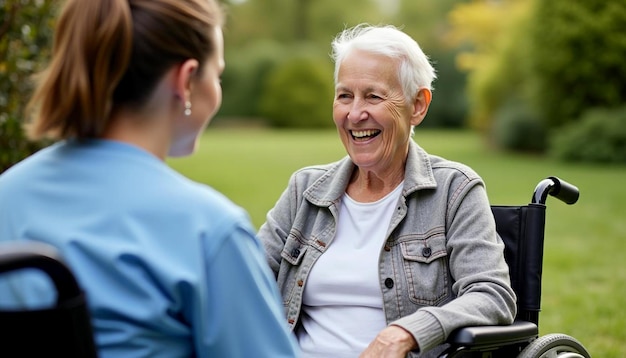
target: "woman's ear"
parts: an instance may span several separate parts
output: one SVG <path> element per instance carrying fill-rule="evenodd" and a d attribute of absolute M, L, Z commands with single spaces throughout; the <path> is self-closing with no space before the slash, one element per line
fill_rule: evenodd
<path fill-rule="evenodd" d="M 187 59 L 179 65 L 175 71 L 175 81 L 174 85 L 176 94 L 181 100 L 184 103 L 190 100 L 192 87 L 192 82 L 193 76 L 197 73 L 199 65 L 198 61 L 194 59 Z"/>
<path fill-rule="evenodd" d="M 416 126 L 420 124 L 426 116 L 427 112 L 432 99 L 432 92 L 427 88 L 424 87 L 419 89 L 416 95 L 412 105 L 411 125 Z"/>

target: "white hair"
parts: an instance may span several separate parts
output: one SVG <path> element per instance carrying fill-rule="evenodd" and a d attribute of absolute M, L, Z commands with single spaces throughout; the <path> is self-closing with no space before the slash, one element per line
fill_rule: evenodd
<path fill-rule="evenodd" d="M 338 81 L 339 68 L 344 58 L 352 51 L 357 49 L 365 52 L 382 55 L 399 60 L 398 73 L 405 97 L 409 103 L 413 101 L 419 89 L 425 87 L 432 91 L 432 83 L 436 78 L 436 71 L 416 41 L 393 25 L 375 26 L 367 24 L 360 24 L 354 27 L 343 30 L 332 42 L 332 50 L 331 57 L 335 63 L 334 76 L 335 85 Z"/>

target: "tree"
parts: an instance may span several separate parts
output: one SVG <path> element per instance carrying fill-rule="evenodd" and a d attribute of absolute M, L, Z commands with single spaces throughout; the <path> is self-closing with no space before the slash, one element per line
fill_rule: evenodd
<path fill-rule="evenodd" d="M 623 34 L 626 24 L 626 1 L 584 0 L 574 1 L 564 0 L 537 1 L 529 31 L 530 41 L 529 56 L 530 64 L 529 79 L 532 90 L 532 100 L 549 126 L 554 129 L 566 123 L 578 121 L 587 109 L 600 107 L 615 108 L 626 103 L 626 67 L 623 62 L 626 57 L 626 38 Z"/>
<path fill-rule="evenodd" d="M 329 48 L 329 41 L 346 26 L 350 26 L 363 21 L 370 21 L 379 22 L 384 19 L 379 16 L 379 8 L 373 1 L 351 0 L 336 1 L 332 0 L 246 0 L 248 1 L 232 2 L 227 8 L 228 18 L 225 31 L 225 35 L 227 47 L 237 48 L 262 39 L 269 39 L 286 44 L 294 44 L 298 42 L 305 42 L 314 43 L 322 48 Z"/>
<path fill-rule="evenodd" d="M 41 148 L 44 144 L 31 142 L 25 139 L 22 129 L 22 123 L 24 119 L 24 108 L 32 89 L 31 76 L 40 70 L 48 57 L 51 43 L 54 14 L 56 10 L 56 2 L 52 0 L 17 0 L 15 1 L 0 1 L 0 17 L 1 21 L 0 30 L 0 172 L 4 171 L 17 162 Z"/>
<path fill-rule="evenodd" d="M 523 101 L 526 94 L 525 88 L 526 71 L 528 58 L 525 41 L 522 35 L 525 30 L 531 1 L 527 0 L 513 0 L 493 2 L 475 0 L 468 3 L 459 3 L 449 14 L 451 29 L 446 39 L 451 46 L 456 46 L 462 49 L 457 58 L 457 65 L 464 71 L 468 72 L 467 95 L 471 104 L 468 120 L 471 126 L 488 134 L 494 123 L 496 113 L 514 97 Z"/>

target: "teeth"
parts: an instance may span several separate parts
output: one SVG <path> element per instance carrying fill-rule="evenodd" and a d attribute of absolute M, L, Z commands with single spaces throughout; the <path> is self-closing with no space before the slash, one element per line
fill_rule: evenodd
<path fill-rule="evenodd" d="M 360 130 L 358 131 L 352 131 L 352 135 L 357 138 L 360 138 L 372 136 L 378 133 L 380 131 L 376 130 Z"/>

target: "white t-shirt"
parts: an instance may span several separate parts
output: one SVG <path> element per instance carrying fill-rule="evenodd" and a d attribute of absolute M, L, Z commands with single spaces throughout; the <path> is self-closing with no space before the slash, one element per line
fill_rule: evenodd
<path fill-rule="evenodd" d="M 317 357 L 350 358 L 357 357 L 386 325 L 379 279 L 378 265 L 379 255 L 386 238 L 390 220 L 398 201 L 403 185 L 403 181 L 396 189 L 380 200 L 370 203 L 359 203 L 344 194 L 339 214 L 336 236 L 326 251 L 313 266 L 304 289 L 302 312 L 302 324 L 296 333 L 304 357 L 309 358 Z"/>

